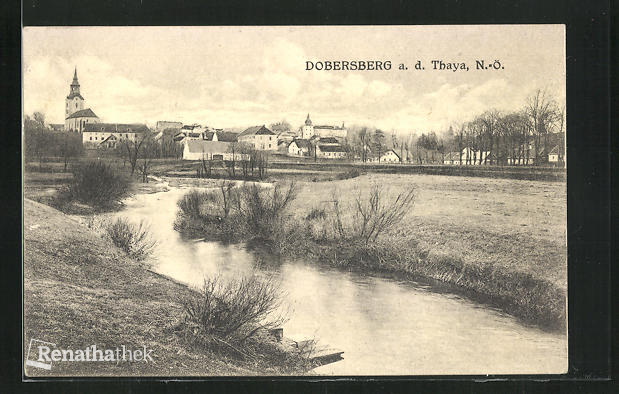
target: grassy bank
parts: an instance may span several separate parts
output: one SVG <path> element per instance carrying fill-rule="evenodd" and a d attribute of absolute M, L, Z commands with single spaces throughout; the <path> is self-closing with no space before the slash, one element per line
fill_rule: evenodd
<path fill-rule="evenodd" d="M 54 343 L 58 349 L 82 349 L 95 344 L 99 349 L 114 348 L 124 345 L 128 348 L 141 348 L 145 346 L 152 351 L 153 362 L 55 362 L 51 371 L 26 366 L 27 376 L 183 376 L 300 374 L 302 364 L 294 357 L 281 352 L 278 344 L 263 336 L 259 339 L 264 350 L 262 357 L 247 359 L 212 351 L 191 343 L 177 330 L 183 317 L 183 304 L 195 295 L 194 291 L 182 285 L 149 271 L 146 266 L 131 259 L 109 241 L 66 215 L 48 206 L 26 199 L 24 205 L 24 353 L 31 338 Z"/>
<path fill-rule="evenodd" d="M 290 204 L 285 217 L 268 236 L 273 251 L 288 256 L 302 256 L 347 269 L 386 274 L 402 278 L 424 278 L 445 284 L 450 290 L 493 305 L 528 322 L 552 329 L 563 328 L 565 323 L 566 267 L 565 226 L 565 184 L 553 182 L 419 175 L 370 175 L 350 179 L 325 182 L 299 182 L 297 196 Z M 333 202 L 336 197 L 344 215 L 341 219 L 345 226 L 350 225 L 356 197 L 368 191 L 376 181 L 384 188 L 386 196 L 392 198 L 416 184 L 416 200 L 414 208 L 394 227 L 380 236 L 377 242 L 368 245 L 337 236 L 333 227 Z M 179 216 L 178 229 L 197 233 L 201 236 L 236 241 L 256 238 L 254 234 L 237 225 L 243 221 L 229 220 L 226 227 L 220 221 Z M 254 244 L 266 244 L 263 236 Z"/>

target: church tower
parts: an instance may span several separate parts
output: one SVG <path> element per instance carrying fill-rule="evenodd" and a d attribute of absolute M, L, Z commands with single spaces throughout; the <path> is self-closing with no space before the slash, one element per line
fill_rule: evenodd
<path fill-rule="evenodd" d="M 83 109 L 84 109 L 84 99 L 80 93 L 80 85 L 78 81 L 77 72 L 75 68 L 73 80 L 70 86 L 70 92 L 65 101 L 65 119 L 67 118 L 72 114 Z"/>
<path fill-rule="evenodd" d="M 307 139 L 311 138 L 314 134 L 314 128 L 308 112 L 308 114 L 305 123 L 305 124 L 302 129 L 302 137 L 303 139 Z"/>

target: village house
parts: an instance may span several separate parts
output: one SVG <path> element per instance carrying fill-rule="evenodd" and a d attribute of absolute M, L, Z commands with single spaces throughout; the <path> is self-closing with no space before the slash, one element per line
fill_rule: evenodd
<path fill-rule="evenodd" d="M 289 130 L 285 130 L 287 131 L 283 131 L 278 134 L 277 133 L 277 138 L 278 144 L 283 141 L 286 142 L 286 146 L 294 139 L 298 138 L 298 134 L 296 132 Z"/>
<path fill-rule="evenodd" d="M 186 140 L 184 143 L 183 156 L 183 160 L 221 160 L 225 161 L 240 160 L 249 160 L 249 155 L 236 152 L 233 155 L 233 142 L 199 140 L 198 140 Z"/>
<path fill-rule="evenodd" d="M 174 135 L 173 139 L 178 142 L 182 142 L 186 139 L 191 140 L 206 139 L 206 134 L 208 130 L 208 127 L 203 127 L 197 124 L 191 125 L 185 125 L 180 128 L 179 132 Z"/>
<path fill-rule="evenodd" d="M 399 155 L 392 149 L 386 149 L 380 153 L 380 157 L 375 151 L 370 150 L 366 158 L 366 162 L 377 163 L 396 163 L 401 161 Z"/>
<path fill-rule="evenodd" d="M 308 114 L 304 126 L 302 126 L 301 131 L 301 138 L 305 139 L 309 139 L 314 136 L 323 137 L 329 137 L 346 138 L 347 134 L 347 129 L 345 128 L 343 122 L 341 127 L 337 126 L 323 125 L 313 125 L 308 112 Z"/>
<path fill-rule="evenodd" d="M 287 151 L 288 155 L 295 156 L 309 156 L 311 151 L 312 145 L 309 140 L 305 139 L 294 139 L 288 146 Z"/>
<path fill-rule="evenodd" d="M 379 162 L 384 163 L 394 163 L 399 162 L 401 161 L 400 157 L 393 149 L 389 149 L 384 152 L 382 152 L 380 157 Z"/>
<path fill-rule="evenodd" d="M 90 149 L 101 147 L 111 148 L 115 147 L 118 143 L 126 140 L 133 142 L 137 141 L 140 135 L 149 131 L 148 127 L 143 124 L 126 124 L 104 123 L 90 123 L 85 125 L 82 134 L 82 140 L 85 148 Z"/>
<path fill-rule="evenodd" d="M 269 129 L 263 125 L 261 126 L 254 126 L 247 129 L 238 135 L 238 141 L 251 145 L 254 149 L 259 150 L 276 151 L 278 147 L 277 142 L 276 134 Z"/>
<path fill-rule="evenodd" d="M 337 145 L 316 145 L 316 156 L 321 158 L 334 159 L 341 159 L 346 158 L 347 152 L 343 146 Z"/>

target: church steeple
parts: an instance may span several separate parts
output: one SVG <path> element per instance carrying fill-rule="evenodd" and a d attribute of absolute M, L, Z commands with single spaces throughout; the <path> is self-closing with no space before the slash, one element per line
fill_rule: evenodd
<path fill-rule="evenodd" d="M 305 125 L 310 126 L 312 125 L 312 121 L 311 121 L 309 113 L 308 113 L 305 123 Z"/>
<path fill-rule="evenodd" d="M 70 86 L 70 96 L 76 95 L 80 95 L 80 86 L 77 75 L 77 71 L 75 67 L 73 80 Z"/>
<path fill-rule="evenodd" d="M 69 117 L 72 114 L 80 110 L 84 109 L 84 99 L 81 95 L 80 90 L 80 85 L 78 80 L 76 67 L 75 69 L 72 82 L 70 85 L 70 92 L 65 101 L 65 119 Z"/>

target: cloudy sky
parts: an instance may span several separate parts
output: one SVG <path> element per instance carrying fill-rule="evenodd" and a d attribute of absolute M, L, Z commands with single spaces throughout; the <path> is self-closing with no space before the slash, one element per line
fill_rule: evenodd
<path fill-rule="evenodd" d="M 271 123 L 285 118 L 295 127 L 301 125 L 309 111 L 315 124 L 365 124 L 399 132 L 442 130 L 454 122 L 465 121 L 489 108 L 508 111 L 520 108 L 535 89 L 545 88 L 563 103 L 565 95 L 565 73 L 564 28 L 560 25 L 497 26 L 285 27 L 26 27 L 23 33 L 23 65 L 24 113 L 44 112 L 49 123 L 64 123 L 64 102 L 76 66 L 85 102 L 104 122 L 139 122 L 153 125 L 158 120 L 175 120 L 218 127 L 241 127 Z M 391 71 L 305 71 L 307 60 L 390 60 L 393 64 Z M 434 71 L 430 62 L 435 59 L 447 62 L 467 62 L 471 71 Z M 503 70 L 475 70 L 475 59 L 500 60 Z M 414 71 L 416 60 L 424 61 L 425 71 Z M 410 68 L 405 71 L 398 70 L 398 63 L 404 63 Z"/>

